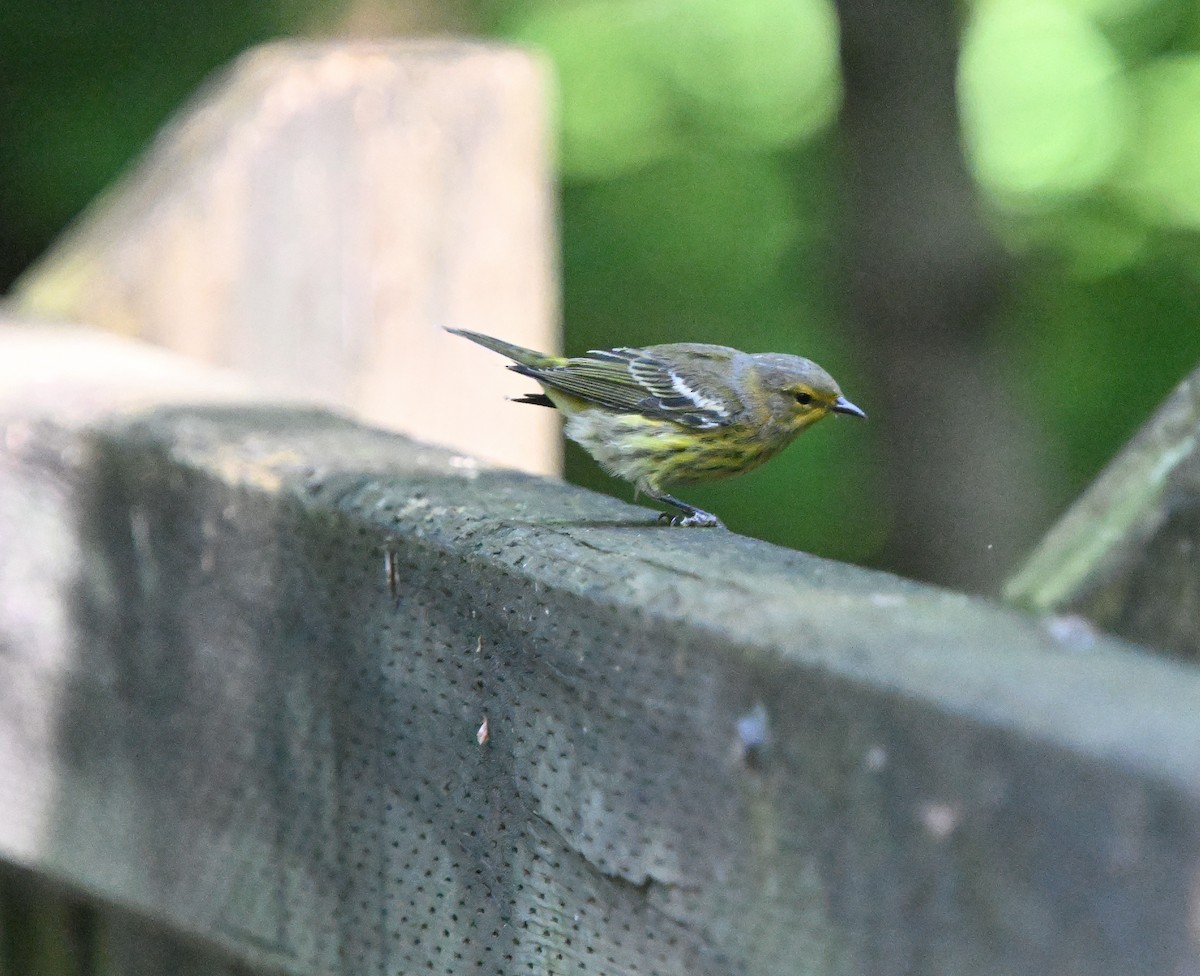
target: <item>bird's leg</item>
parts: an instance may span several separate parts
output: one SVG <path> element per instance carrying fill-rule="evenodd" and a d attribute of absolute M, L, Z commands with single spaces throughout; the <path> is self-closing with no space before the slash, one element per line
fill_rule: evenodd
<path fill-rule="evenodd" d="M 672 506 L 686 513 L 682 516 L 673 516 L 668 513 L 661 513 L 658 520 L 675 526 L 686 527 L 717 527 L 724 528 L 723 524 L 718 517 L 665 493 L 646 491 L 649 496 L 658 501 Z"/>

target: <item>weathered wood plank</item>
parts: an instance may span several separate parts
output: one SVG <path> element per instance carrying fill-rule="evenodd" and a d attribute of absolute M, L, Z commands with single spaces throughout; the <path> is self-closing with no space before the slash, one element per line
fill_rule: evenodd
<path fill-rule="evenodd" d="M 449 354 L 456 341 L 441 326 L 473 328 L 551 351 L 557 341 L 557 254 L 543 74 L 534 57 L 510 47 L 450 41 L 409 41 L 390 43 L 274 43 L 247 53 L 195 99 L 161 135 L 145 158 L 16 284 L 15 299 L 31 312 L 81 321 L 148 340 L 208 362 L 238 368 L 281 390 L 349 409 L 368 422 L 411 432 L 418 418 L 421 436 L 524 470 L 551 473 L 559 469 L 560 448 L 554 416 L 546 411 L 480 413 L 460 393 L 472 387 L 490 403 L 523 388 L 482 352 Z M 453 363 L 453 369 L 429 369 L 436 362 Z"/>
<path fill-rule="evenodd" d="M 1014 603 L 1038 612 L 1071 612 L 1081 614 L 1100 626 L 1128 638 L 1193 660 L 1200 659 L 1200 373 L 1199 369 L 1177 387 L 1152 418 L 1047 535 L 1028 561 L 1006 586 L 1005 597 Z"/>
<path fill-rule="evenodd" d="M 1108 974 L 1197 972 L 1196 879 L 1200 874 L 1200 675 L 1102 637 L 1072 644 L 1012 610 L 723 533 L 651 527 L 652 513 L 552 482 L 476 468 L 452 455 L 316 412 L 207 399 L 152 408 L 134 389 L 142 352 L 131 348 L 95 389 L 74 373 L 59 405 L 52 370 L 27 383 L 18 362 L 0 397 L 0 852 L 223 946 L 247 962 L 299 973 L 689 974 Z M 12 329 L 0 336 L 0 361 L 68 362 L 77 336 Z"/>

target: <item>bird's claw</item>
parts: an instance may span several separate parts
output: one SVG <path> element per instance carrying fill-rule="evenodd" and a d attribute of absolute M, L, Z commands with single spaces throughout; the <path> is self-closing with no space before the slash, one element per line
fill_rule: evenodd
<path fill-rule="evenodd" d="M 677 527 L 710 527 L 725 528 L 720 519 L 708 512 L 697 511 L 687 515 L 675 515 L 665 512 L 659 514 L 658 519 L 659 524 L 667 524 Z"/>

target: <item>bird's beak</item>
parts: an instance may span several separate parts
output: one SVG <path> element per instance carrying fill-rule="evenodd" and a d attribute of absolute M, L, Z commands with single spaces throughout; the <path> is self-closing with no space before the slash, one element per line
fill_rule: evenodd
<path fill-rule="evenodd" d="M 848 400 L 843 396 L 839 396 L 832 406 L 832 412 L 854 416 L 864 420 L 868 418 L 866 412 Z"/>

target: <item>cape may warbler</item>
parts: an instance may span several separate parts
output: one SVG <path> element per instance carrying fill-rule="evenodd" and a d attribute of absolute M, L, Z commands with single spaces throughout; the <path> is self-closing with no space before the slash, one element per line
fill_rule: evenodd
<path fill-rule="evenodd" d="M 781 451 L 802 431 L 832 412 L 865 418 L 866 414 L 843 396 L 837 383 L 822 367 L 807 359 L 787 354 L 746 353 L 724 346 L 683 343 L 594 351 L 576 358 L 553 357 L 468 330 L 449 330 L 515 361 L 509 368 L 540 383 L 544 393 L 525 395 L 516 401 L 558 408 L 566 418 L 564 434 L 582 446 L 608 474 L 634 482 L 637 490 L 684 513 L 669 519 L 672 525 L 721 526 L 717 517 L 665 493 L 663 485 L 698 483 L 738 475 L 758 467 Z"/>

